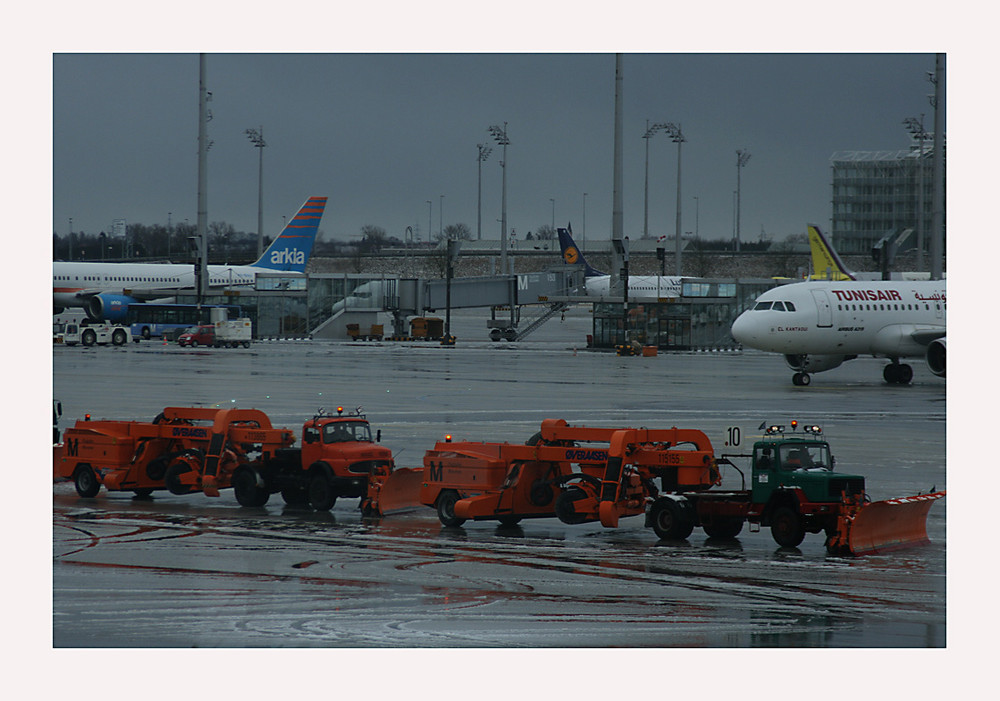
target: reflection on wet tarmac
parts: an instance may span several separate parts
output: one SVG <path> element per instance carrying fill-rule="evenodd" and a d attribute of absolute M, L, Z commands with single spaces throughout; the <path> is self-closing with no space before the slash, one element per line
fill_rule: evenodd
<path fill-rule="evenodd" d="M 57 645 L 148 645 L 539 646 L 832 646 L 843 645 L 940 646 L 945 642 L 940 606 L 943 578 L 920 573 L 944 553 L 933 545 L 905 558 L 852 560 L 826 557 L 821 548 L 777 549 L 762 533 L 722 542 L 694 537 L 681 543 L 658 543 L 640 523 L 611 532 L 594 525 L 566 526 L 553 519 L 530 521 L 509 529 L 484 523 L 465 528 L 443 528 L 431 511 L 368 520 L 349 510 L 320 514 L 275 506 L 252 510 L 198 495 L 141 501 L 103 496 L 86 501 L 69 492 L 55 497 Z M 115 600 L 113 629 L 100 623 L 108 614 L 102 599 Z M 86 577 L 90 595 L 74 586 Z"/>

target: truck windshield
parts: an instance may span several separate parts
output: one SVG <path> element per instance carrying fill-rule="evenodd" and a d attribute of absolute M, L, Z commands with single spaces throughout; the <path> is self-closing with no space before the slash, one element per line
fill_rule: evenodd
<path fill-rule="evenodd" d="M 323 443 L 348 442 L 353 441 L 372 442 L 369 423 L 361 421 L 342 421 L 327 424 L 322 427 Z"/>
<path fill-rule="evenodd" d="M 828 444 L 822 443 L 811 443 L 809 444 L 784 444 L 779 447 L 779 464 L 782 469 L 788 470 L 811 469 L 831 469 L 831 463 Z"/>

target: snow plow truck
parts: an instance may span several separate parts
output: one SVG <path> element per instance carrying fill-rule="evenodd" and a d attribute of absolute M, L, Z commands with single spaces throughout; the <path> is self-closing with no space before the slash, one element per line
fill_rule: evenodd
<path fill-rule="evenodd" d="M 510 526 L 523 519 L 555 516 L 568 525 L 599 521 L 606 527 L 617 527 L 621 517 L 644 514 L 645 522 L 662 540 L 683 540 L 698 526 L 710 537 L 734 538 L 748 522 L 752 530 L 768 526 L 777 545 L 797 547 L 808 533 L 824 533 L 830 554 L 862 555 L 928 542 L 925 519 L 932 503 L 946 494 L 942 491 L 872 503 L 867 500 L 864 477 L 833 472 L 834 459 L 818 425 L 800 430 L 793 420 L 791 434 L 779 425 L 767 426 L 750 455 L 716 455 L 707 434 L 695 429 L 598 428 L 568 425 L 564 420 L 543 420 L 540 431 L 525 444 L 439 441 L 424 457 L 424 477 L 418 501 L 436 509 L 441 523 L 453 527 L 470 520 L 495 520 Z M 722 490 L 721 468 L 729 464 L 741 474 L 742 489 Z M 746 487 L 746 474 L 730 458 L 749 458 L 751 487 Z"/>
<path fill-rule="evenodd" d="M 72 480 L 80 497 L 95 497 L 102 485 L 109 491 L 132 491 L 141 497 L 162 489 L 177 495 L 198 492 L 217 498 L 221 489 L 233 487 L 237 501 L 244 506 L 264 506 L 272 493 L 280 493 L 287 503 L 322 510 L 331 509 L 339 497 L 360 498 L 359 506 L 364 514 L 379 515 L 387 508 L 406 508 L 415 497 L 420 470 L 395 470 L 391 452 L 378 444 L 380 431 L 374 441 L 367 418 L 358 411 L 345 414 L 341 406 L 336 415 L 319 412 L 303 424 L 303 446 L 294 448 L 295 436 L 288 428 L 274 428 L 266 414 L 259 410 L 167 407 L 152 422 L 93 420 L 88 416 L 63 432 L 62 443 L 54 447 L 54 479 Z"/>

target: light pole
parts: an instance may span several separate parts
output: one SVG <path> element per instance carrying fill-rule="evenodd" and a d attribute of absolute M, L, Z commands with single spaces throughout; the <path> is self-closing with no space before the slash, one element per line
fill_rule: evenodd
<path fill-rule="evenodd" d="M 506 168 L 507 162 L 506 149 L 510 142 L 507 133 L 507 122 L 504 122 L 502 128 L 497 125 L 490 126 L 488 130 L 498 145 L 503 146 L 502 159 L 500 164 L 502 169 L 502 195 L 501 218 L 501 268 L 502 274 L 508 274 L 507 249 L 507 223 L 506 200 L 507 195 L 506 188 Z"/>
<path fill-rule="evenodd" d="M 262 220 L 263 180 L 263 168 L 262 164 L 263 150 L 266 145 L 263 136 L 263 129 L 262 126 L 258 129 L 249 128 L 244 132 L 259 151 L 258 204 L 258 242 L 257 253 L 258 259 L 263 253 L 263 224 Z"/>
<path fill-rule="evenodd" d="M 922 272 L 924 268 L 924 181 L 924 141 L 930 135 L 925 132 L 923 124 L 924 114 L 921 114 L 919 119 L 911 117 L 902 121 L 912 136 L 917 138 L 919 144 L 917 161 L 918 169 L 917 239 L 917 258 L 916 269 Z"/>
<path fill-rule="evenodd" d="M 750 158 L 750 154 L 745 150 L 736 150 L 737 158 L 737 171 L 738 175 L 736 197 L 736 253 L 740 252 L 740 231 L 741 183 L 740 177 L 742 168 L 746 165 Z"/>
<path fill-rule="evenodd" d="M 642 137 L 645 141 L 645 175 L 644 198 L 644 215 L 643 238 L 648 238 L 648 213 L 649 169 L 649 146 L 650 140 L 657 131 L 664 129 L 667 125 L 660 122 L 650 126 L 648 118 L 646 121 L 646 131 Z"/>
<path fill-rule="evenodd" d="M 699 240 L 699 199 L 698 195 L 693 197 L 696 205 L 696 219 L 695 238 Z"/>
<path fill-rule="evenodd" d="M 477 240 L 481 240 L 481 221 L 482 199 L 481 174 L 481 169 L 482 163 L 486 161 L 493 149 L 483 144 L 478 144 L 477 168 L 478 172 L 478 195 L 477 218 Z"/>
<path fill-rule="evenodd" d="M 681 276 L 681 264 L 682 246 L 681 242 L 682 216 L 681 183 L 681 144 L 687 139 L 682 135 L 680 123 L 676 125 L 669 123 L 665 127 L 673 142 L 677 143 L 678 147 L 677 174 L 676 216 L 675 229 L 676 234 L 675 249 L 675 275 Z"/>

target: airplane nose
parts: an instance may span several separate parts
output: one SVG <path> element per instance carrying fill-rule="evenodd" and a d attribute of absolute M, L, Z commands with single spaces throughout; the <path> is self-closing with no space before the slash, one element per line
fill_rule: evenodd
<path fill-rule="evenodd" d="M 748 319 L 748 312 L 743 312 L 733 323 L 731 329 L 731 334 L 736 341 L 743 344 L 748 344 L 753 340 L 752 327 L 753 325 L 750 319 Z"/>

